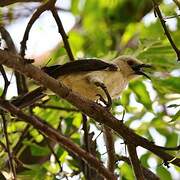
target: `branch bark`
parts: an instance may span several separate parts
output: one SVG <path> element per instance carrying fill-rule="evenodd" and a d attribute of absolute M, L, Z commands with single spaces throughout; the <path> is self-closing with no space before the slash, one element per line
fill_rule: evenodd
<path fill-rule="evenodd" d="M 136 150 L 136 146 L 135 146 L 132 144 L 127 144 L 129 154 L 131 163 L 131 165 L 133 168 L 135 176 L 137 180 L 144 180 L 144 177 L 142 169 L 138 158 Z"/>
<path fill-rule="evenodd" d="M 180 51 L 174 42 L 172 37 L 171 36 L 170 32 L 168 30 L 166 25 L 166 21 L 164 20 L 160 9 L 159 10 L 159 6 L 157 2 L 155 1 L 157 0 L 152 0 L 154 6 L 155 16 L 157 13 L 157 17 L 158 16 L 162 26 L 164 30 L 164 32 L 166 36 L 172 47 L 176 53 L 177 57 L 177 60 L 180 61 Z"/>
<path fill-rule="evenodd" d="M 0 108 L 11 113 L 21 119 L 32 125 L 37 129 L 41 131 L 42 133 L 46 135 L 52 140 L 57 142 L 63 146 L 63 147 L 76 155 L 80 157 L 86 162 L 100 174 L 104 177 L 110 180 L 116 180 L 117 178 L 103 166 L 101 162 L 94 157 L 93 155 L 82 149 L 66 137 L 62 135 L 56 130 L 50 126 L 44 123 L 43 122 L 41 119 L 34 115 L 29 116 L 29 115 L 24 114 L 20 109 L 14 106 L 10 103 L 7 101 L 0 98 Z"/>
<path fill-rule="evenodd" d="M 60 18 L 57 11 L 55 6 L 54 5 L 50 7 L 52 14 L 55 20 L 58 27 L 58 30 L 61 35 L 62 38 L 64 43 L 64 46 L 66 50 L 69 57 L 70 61 L 74 61 L 75 60 L 71 49 L 70 46 L 70 45 L 68 41 L 68 36 L 67 36 L 63 26 Z"/>
<path fill-rule="evenodd" d="M 29 37 L 29 34 L 32 27 L 35 22 L 44 11 L 49 10 L 51 5 L 55 3 L 55 0 L 51 0 L 50 2 L 50 0 L 40 6 L 35 12 L 32 16 L 30 20 L 29 21 L 24 34 L 23 39 L 21 42 L 21 46 L 20 50 L 21 48 L 20 53 L 23 58 L 24 58 L 25 54 L 25 50 L 27 49 L 26 43 Z"/>
<path fill-rule="evenodd" d="M 7 47 L 9 52 L 11 52 L 15 54 L 18 54 L 17 50 L 13 41 L 9 32 L 2 26 L 0 26 L 0 30 L 2 38 L 5 40 Z M 14 71 L 16 79 L 16 83 L 18 95 L 20 95 L 25 94 L 28 90 L 25 77 L 23 77 L 25 76 L 16 71 Z"/>
<path fill-rule="evenodd" d="M 103 127 L 103 133 L 106 147 L 107 151 L 108 158 L 107 162 L 107 166 L 109 170 L 113 173 L 114 173 L 115 165 L 115 153 L 114 144 L 113 133 L 112 129 L 108 128 L 110 127 L 104 126 Z"/>
<path fill-rule="evenodd" d="M 28 77 L 33 79 L 37 82 L 45 87 L 50 89 L 51 90 L 59 96 L 65 99 L 75 106 L 81 111 L 86 114 L 90 117 L 96 120 L 96 121 L 109 127 L 115 131 L 128 143 L 132 143 L 136 146 L 140 146 L 152 152 L 158 156 L 166 162 L 170 162 L 175 165 L 180 166 L 180 158 L 175 158 L 171 155 L 167 153 L 162 149 L 146 139 L 140 136 L 133 132 L 130 128 L 126 127 L 123 123 L 114 117 L 110 112 L 106 111 L 106 108 L 103 107 L 92 101 L 88 100 L 85 98 L 80 96 L 76 93 L 73 92 L 62 84 L 62 83 L 51 77 L 46 74 L 36 67 L 31 64 L 24 64 L 20 56 L 15 55 L 2 50 L 0 50 L 0 64 L 4 64 L 6 66 L 10 68 L 12 68 L 22 73 Z"/>
<path fill-rule="evenodd" d="M 5 117 L 5 113 L 2 109 L 1 114 L 1 115 L 3 122 L 3 128 L 4 134 L 6 141 L 6 148 L 8 155 L 9 161 L 10 173 L 11 171 L 13 176 L 12 179 L 15 180 L 16 180 L 16 171 L 14 166 L 12 153 L 10 149 L 10 144 L 7 131 L 7 121 Z"/>

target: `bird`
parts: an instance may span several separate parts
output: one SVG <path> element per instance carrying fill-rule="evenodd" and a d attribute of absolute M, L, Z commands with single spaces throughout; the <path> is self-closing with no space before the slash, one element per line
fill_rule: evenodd
<path fill-rule="evenodd" d="M 111 61 L 105 61 L 100 59 L 94 58 L 77 60 L 72 62 L 65 63 L 64 65 L 60 65 L 46 66 L 41 69 L 43 71 L 53 78 L 57 79 L 67 87 L 71 89 L 71 90 L 88 99 L 96 102 L 99 100 L 103 102 L 107 107 L 111 107 L 112 101 L 120 96 L 121 92 L 125 89 L 129 82 L 131 80 L 141 75 L 145 76 L 146 78 L 150 79 L 150 77 L 144 72 L 144 68 L 151 68 L 151 65 L 142 63 L 142 62 L 134 57 L 130 56 L 120 56 Z M 44 96 L 44 88 L 40 87 L 33 91 L 26 94 L 18 100 L 13 100 L 12 103 L 17 106 L 22 106 L 21 104 L 26 99 L 30 99 L 34 98 L 38 99 L 38 95 L 40 98 Z"/>

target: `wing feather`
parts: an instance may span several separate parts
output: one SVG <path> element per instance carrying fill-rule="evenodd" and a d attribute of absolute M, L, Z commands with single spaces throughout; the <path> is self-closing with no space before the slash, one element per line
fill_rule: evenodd
<path fill-rule="evenodd" d="M 42 70 L 49 75 L 55 78 L 59 77 L 60 76 L 77 72 L 81 72 L 96 71 L 102 70 L 115 71 L 118 69 L 116 65 L 111 63 L 105 62 L 101 60 L 97 59 L 88 59 L 84 60 L 79 60 L 71 62 L 69 62 L 63 65 L 56 65 L 48 67 L 43 67 Z"/>

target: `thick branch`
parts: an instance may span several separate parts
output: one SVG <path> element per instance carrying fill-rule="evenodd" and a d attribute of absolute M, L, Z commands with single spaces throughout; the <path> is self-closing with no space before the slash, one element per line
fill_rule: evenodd
<path fill-rule="evenodd" d="M 65 99 L 71 103 L 79 109 L 90 117 L 94 119 L 98 122 L 104 124 L 109 127 L 115 131 L 128 143 L 132 143 L 136 146 L 140 146 L 146 149 L 147 149 L 155 154 L 165 161 L 169 161 L 173 164 L 180 166 L 180 158 L 175 158 L 171 155 L 167 153 L 162 149 L 146 139 L 140 136 L 135 133 L 130 129 L 124 125 L 121 121 L 117 120 L 110 112 L 106 111 L 106 108 L 103 107 L 94 102 L 90 101 L 85 98 L 80 96 L 73 92 L 58 81 L 49 76 L 36 67 L 31 64 L 24 64 L 22 61 L 21 57 L 7 52 L 5 51 L 0 50 L 0 63 L 6 65 L 6 66 L 14 69 L 22 73 L 28 77 L 33 79 L 45 87 L 48 88 L 61 97 Z"/>
<path fill-rule="evenodd" d="M 99 160 L 98 160 L 91 154 L 87 152 L 79 147 L 66 137 L 62 135 L 56 130 L 43 122 L 41 119 L 36 116 L 31 115 L 31 116 L 25 114 L 18 108 L 14 106 L 7 101 L 4 100 L 0 98 L 0 105 L 2 109 L 7 111 L 11 113 L 21 119 L 32 125 L 37 129 L 41 131 L 42 133 L 46 135 L 52 140 L 57 142 L 63 146 L 66 149 L 80 157 L 86 162 L 93 168 L 100 174 L 106 178 L 110 180 L 115 180 L 116 178 L 113 174 L 106 169 Z"/>

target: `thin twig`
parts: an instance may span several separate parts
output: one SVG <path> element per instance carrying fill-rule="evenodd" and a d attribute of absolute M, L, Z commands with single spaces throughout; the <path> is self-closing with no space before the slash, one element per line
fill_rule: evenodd
<path fill-rule="evenodd" d="M 8 140 L 7 126 L 6 121 L 7 121 L 5 117 L 4 112 L 5 111 L 1 110 L 1 115 L 3 123 L 3 128 L 4 134 L 6 141 L 6 147 L 9 159 L 9 163 L 10 171 L 11 171 L 13 175 L 13 179 L 15 180 L 16 178 L 16 172 L 13 162 L 12 152 L 11 154 L 9 139 Z"/>
<path fill-rule="evenodd" d="M 40 103 L 36 103 L 32 106 L 35 107 L 39 107 L 45 109 L 51 109 L 64 111 L 71 112 L 80 112 L 78 109 L 72 108 L 58 107 L 60 106 L 47 105 Z"/>
<path fill-rule="evenodd" d="M 137 154 L 136 150 L 136 146 L 135 146 L 132 144 L 127 144 L 129 154 L 131 163 L 131 165 L 133 168 L 135 176 L 137 180 L 143 180 L 145 179 L 143 174 L 142 170 Z"/>
<path fill-rule="evenodd" d="M 82 114 L 83 125 L 82 128 L 84 132 L 83 141 L 85 148 L 86 151 L 89 152 L 90 152 L 89 139 L 89 129 L 87 123 L 87 116 L 84 114 Z M 91 176 L 90 178 L 90 169 L 88 165 L 89 164 L 85 164 L 84 171 L 85 171 L 85 175 L 87 179 L 88 180 L 90 180 Z"/>
<path fill-rule="evenodd" d="M 28 133 L 29 127 L 30 129 L 30 125 L 28 124 L 27 124 L 21 134 L 21 136 L 20 136 L 18 141 L 13 149 L 13 152 L 15 156 L 19 151 L 21 147 L 23 141 L 26 137 Z"/>
<path fill-rule="evenodd" d="M 49 9 L 53 2 L 54 3 L 56 2 L 53 0 L 49 0 L 38 8 L 37 9 L 34 13 L 29 21 L 24 34 L 23 39 L 21 42 L 21 44 L 20 53 L 23 59 L 24 59 L 25 54 L 25 50 L 27 49 L 26 43 L 28 39 L 30 31 L 32 27 L 35 22 L 44 11 L 49 10 Z"/>
<path fill-rule="evenodd" d="M 83 137 L 86 151 L 90 152 L 89 142 L 88 138 L 89 140 L 88 136 L 89 132 L 88 134 L 89 129 L 87 123 L 87 116 L 84 114 L 82 114 L 83 120 L 83 124 L 82 128 L 84 132 L 84 139 Z"/>
<path fill-rule="evenodd" d="M 60 33 L 64 43 L 64 46 L 66 50 L 69 57 L 70 61 L 74 61 L 75 60 L 71 49 L 70 46 L 69 42 L 68 41 L 68 36 L 67 36 L 62 24 L 61 20 L 55 7 L 56 6 L 51 6 L 51 11 L 54 18 L 57 24 L 59 33 Z"/>
<path fill-rule="evenodd" d="M 8 152 L 7 148 L 4 143 L 0 141 L 0 145 L 6 153 L 7 152 Z"/>
<path fill-rule="evenodd" d="M 47 137 L 44 135 L 43 135 L 49 148 L 51 152 L 54 156 L 56 160 L 57 164 L 58 163 L 60 170 L 61 173 L 63 171 L 61 163 L 56 153 L 55 153 L 53 148 L 48 138 L 49 137 Z"/>
<path fill-rule="evenodd" d="M 179 60 L 180 62 L 180 51 L 176 45 L 175 44 L 170 34 L 170 33 L 167 28 L 166 23 L 166 22 L 163 18 L 161 11 L 160 11 L 158 3 L 154 0 L 152 0 L 154 6 L 155 16 L 156 14 L 159 18 L 163 28 L 166 36 L 175 52 L 176 52 L 178 62 Z"/>
<path fill-rule="evenodd" d="M 0 71 L 3 77 L 4 81 L 4 87 L 3 92 L 1 96 L 1 97 L 5 99 L 5 97 L 7 93 L 8 88 L 10 84 L 9 80 L 8 79 L 5 71 L 2 65 L 0 65 Z"/>
<path fill-rule="evenodd" d="M 106 147 L 107 151 L 108 159 L 107 166 L 109 170 L 113 173 L 114 173 L 115 165 L 115 154 L 114 141 L 112 133 L 112 129 L 108 128 L 110 127 L 104 126 L 103 127 L 103 133 Z"/>
<path fill-rule="evenodd" d="M 176 151 L 180 150 L 180 144 L 179 146 L 173 147 L 168 147 L 156 146 L 164 150 L 175 151 Z"/>
<path fill-rule="evenodd" d="M 167 16 L 163 18 L 165 20 L 175 18 L 180 17 L 180 14 L 176 14 L 176 15 Z"/>
<path fill-rule="evenodd" d="M 7 46 L 7 50 L 10 52 L 15 53 L 13 54 L 18 54 L 17 50 L 13 41 L 9 32 L 2 26 L 0 26 L 0 30 L 2 38 L 5 40 Z M 25 77 L 23 77 L 25 76 L 16 71 L 14 71 L 16 79 L 16 83 L 18 95 L 21 95 L 27 92 L 28 90 Z"/>

